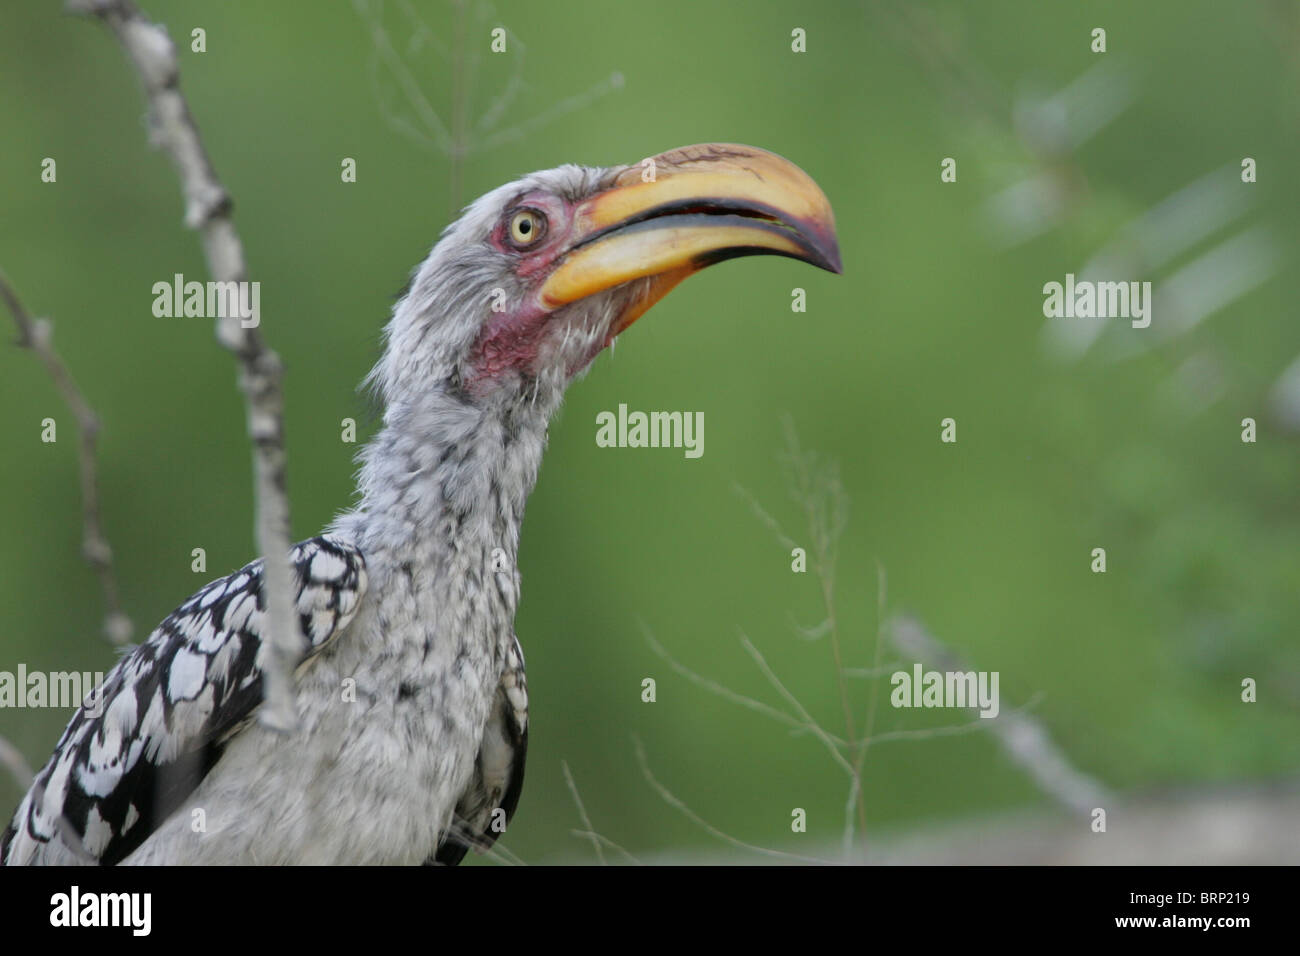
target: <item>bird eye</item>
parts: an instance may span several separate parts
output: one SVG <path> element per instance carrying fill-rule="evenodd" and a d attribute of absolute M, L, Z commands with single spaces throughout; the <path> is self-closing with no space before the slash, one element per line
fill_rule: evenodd
<path fill-rule="evenodd" d="M 524 208 L 516 211 L 512 214 L 509 224 L 509 236 L 512 244 L 519 248 L 531 246 L 540 240 L 546 231 L 546 220 L 542 213 L 534 209 Z"/>

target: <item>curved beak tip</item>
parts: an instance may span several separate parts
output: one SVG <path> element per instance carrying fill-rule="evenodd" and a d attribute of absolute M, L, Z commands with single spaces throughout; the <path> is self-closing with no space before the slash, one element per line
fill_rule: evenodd
<path fill-rule="evenodd" d="M 836 234 L 833 225 L 827 229 L 819 224 L 809 224 L 806 233 L 812 246 L 817 253 L 817 259 L 808 261 L 820 268 L 838 275 L 843 273 L 842 259 Z"/>
<path fill-rule="evenodd" d="M 662 285 L 665 292 L 687 274 L 726 259 L 758 254 L 772 254 L 798 259 L 839 275 L 843 269 L 831 204 L 815 181 L 797 165 L 771 152 L 749 146 L 715 143 L 679 148 L 620 169 L 606 189 L 582 203 L 577 212 L 578 238 L 543 290 L 549 303 L 562 304 L 626 281 L 649 276 L 674 276 L 673 281 Z"/>

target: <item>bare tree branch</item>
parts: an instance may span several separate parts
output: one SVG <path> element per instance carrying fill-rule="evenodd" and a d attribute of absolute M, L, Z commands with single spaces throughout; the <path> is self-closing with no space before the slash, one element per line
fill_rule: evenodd
<path fill-rule="evenodd" d="M 286 488 L 281 359 L 264 343 L 258 331 L 233 313 L 217 318 L 216 337 L 237 359 L 246 402 L 247 428 L 254 450 L 256 493 L 256 541 L 264 560 L 263 585 L 266 608 L 268 654 L 264 664 L 264 705 L 258 710 L 261 724 L 283 732 L 297 727 L 291 676 L 303 653 L 303 641 L 293 609 L 289 560 L 289 512 Z M 185 198 L 185 224 L 199 232 L 211 275 L 219 282 L 248 280 L 242 244 L 231 217 L 232 200 L 216 176 L 179 84 L 179 69 L 173 43 L 164 27 L 149 21 L 130 0 L 69 0 L 69 10 L 98 17 L 119 39 L 142 82 L 150 109 L 152 138 L 173 160 Z"/>
<path fill-rule="evenodd" d="M 0 294 L 17 324 L 19 336 L 17 344 L 34 352 L 45 367 L 76 421 L 80 439 L 78 452 L 82 501 L 83 534 L 82 555 L 98 574 L 105 607 L 104 634 L 112 644 L 121 646 L 131 639 L 132 624 L 120 605 L 119 589 L 112 561 L 112 552 L 101 525 L 96 454 L 100 422 L 52 345 L 53 327 L 47 319 L 31 317 L 4 273 L 0 269 Z"/>

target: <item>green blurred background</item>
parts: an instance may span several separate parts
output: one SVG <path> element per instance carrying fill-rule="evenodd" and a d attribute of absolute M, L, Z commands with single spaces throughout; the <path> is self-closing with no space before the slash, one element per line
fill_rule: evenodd
<path fill-rule="evenodd" d="M 150 1 L 144 7 L 181 41 L 183 86 L 235 208 L 253 278 L 262 281 L 262 331 L 287 362 L 287 422 L 294 537 L 310 537 L 350 502 L 356 447 L 339 442 L 340 419 L 375 424 L 356 386 L 372 364 L 394 295 L 445 225 L 452 174 L 448 156 L 405 137 L 384 112 L 419 123 L 371 43 L 376 22 L 445 122 L 460 95 L 471 127 L 519 72 L 518 94 L 463 167 L 464 200 L 528 171 L 564 163 L 617 164 L 702 140 L 754 143 L 791 158 L 816 178 L 835 206 L 845 264 L 841 278 L 780 258 L 747 259 L 704 272 L 668 297 L 575 387 L 558 422 L 523 532 L 520 636 L 528 656 L 533 721 L 527 787 L 506 845 L 526 861 L 591 859 L 560 765 L 567 760 L 597 830 L 641 857 L 708 848 L 716 842 L 659 798 L 638 770 L 633 739 L 640 738 L 656 775 L 700 815 L 741 840 L 800 851 L 839 838 L 847 785 L 820 745 L 686 683 L 647 647 L 644 625 L 682 662 L 741 693 L 782 704 L 737 642 L 743 631 L 825 727 L 843 730 L 829 645 L 792 632 L 823 617 L 817 577 L 790 573 L 790 556 L 734 490 L 739 482 L 799 539 L 803 521 L 778 462 L 786 413 L 806 447 L 838 462 L 851 511 L 838 570 L 837 610 L 850 665 L 869 664 L 877 630 L 876 562 L 889 575 L 885 615 L 907 609 L 975 668 L 1000 671 L 1004 710 L 1029 701 L 1078 767 L 1125 793 L 1293 778 L 1300 763 L 1300 440 L 1283 373 L 1300 353 L 1300 325 L 1283 277 L 1295 274 L 1300 13 L 1291 1 L 1095 3 L 594 2 L 466 4 L 410 0 L 423 28 L 396 2 L 363 18 L 351 3 Z M 0 263 L 34 312 L 54 318 L 56 344 L 102 418 L 101 494 L 129 615 L 146 631 L 197 587 L 253 558 L 250 461 L 233 367 L 205 320 L 153 318 L 152 283 L 207 275 L 167 158 L 149 149 L 141 93 L 112 36 L 50 3 L 20 3 L 0 16 Z M 79 558 L 79 499 L 73 422 L 32 354 L 0 349 L 0 669 L 109 669 L 97 580 Z M 883 744 L 865 762 L 869 831 L 1045 808 L 1046 799 L 985 733 Z M 1040 290 L 1107 250 L 1139 263 L 1106 278 L 1154 280 L 1158 296 L 1151 330 L 1112 319 L 1088 350 L 1054 348 Z M 703 411 L 706 454 L 595 447 L 595 415 L 618 407 Z M 3 710 L 0 731 L 39 767 L 69 713 Z M 1177 276 L 1223 292 L 1176 330 L 1161 306 L 1161 282 Z M 882 708 L 876 729 L 923 727 L 969 717 Z M 1158 264 L 1131 259 L 1147 228 L 1184 243 Z M 1181 226 L 1154 225 L 1148 214 L 1172 196 Z M 19 788 L 0 776 L 0 813 L 17 804 Z M 488 53 L 490 29 L 509 30 L 509 53 Z M 790 834 L 793 807 L 808 810 L 809 837 Z M 1210 176 L 1217 201 L 1179 191 Z M 39 442 L 43 417 L 59 420 L 58 444 Z M 1259 703 L 1240 703 L 1242 677 L 1259 681 Z M 1107 548 L 1108 573 L 1090 573 L 1091 548 Z M 1258 160 L 1259 183 L 1239 182 L 1244 156 Z M 958 443 L 940 444 L 939 422 L 956 418 Z M 357 159 L 358 182 L 340 183 L 341 158 Z M 958 182 L 940 183 L 942 158 L 957 158 Z M 1259 442 L 1239 440 L 1245 416 L 1259 420 Z M 40 182 L 42 158 L 57 159 L 57 184 Z M 207 549 L 208 574 L 190 572 L 194 547 Z M 1091 53 L 1089 32 L 1106 28 L 1108 52 Z M 657 703 L 641 702 L 642 678 L 658 679 Z M 193 27 L 206 29 L 207 53 L 188 50 Z M 792 28 L 807 30 L 807 53 L 790 52 Z M 791 313 L 793 287 L 807 290 L 807 313 Z M 851 682 L 860 723 L 868 682 Z"/>

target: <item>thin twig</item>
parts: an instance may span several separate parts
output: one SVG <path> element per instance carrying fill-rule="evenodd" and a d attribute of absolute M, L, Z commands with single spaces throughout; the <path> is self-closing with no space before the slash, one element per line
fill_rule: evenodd
<path fill-rule="evenodd" d="M 975 732 L 986 731 L 996 732 L 999 720 L 1006 716 L 1031 713 L 1041 702 L 1044 696 L 1040 693 L 1036 693 L 1027 701 L 1018 707 L 1002 711 L 998 718 L 975 718 L 965 723 L 935 726 L 926 728 L 900 729 L 882 732 L 873 736 L 870 742 L 874 744 L 911 740 L 920 740 L 951 736 L 959 736 Z"/>
<path fill-rule="evenodd" d="M 527 866 L 526 862 L 516 854 L 498 841 L 482 852 L 484 858 L 503 865 L 516 867 L 521 866 Z"/>
<path fill-rule="evenodd" d="M 352 0 L 356 12 L 366 23 L 375 52 L 368 69 L 382 116 L 391 127 L 429 151 L 443 155 L 448 161 L 448 206 L 451 219 L 459 213 L 463 203 L 466 159 L 481 152 L 523 139 L 527 134 L 624 86 L 622 73 L 615 72 L 586 90 L 558 102 L 537 115 L 505 129 L 496 128 L 524 86 L 525 46 L 517 36 L 503 27 L 506 50 L 513 51 L 510 75 L 502 89 L 494 96 L 476 122 L 472 116 L 472 89 L 482 59 L 481 43 L 471 40 L 486 16 L 493 16 L 491 5 L 469 0 L 450 0 L 451 14 L 450 45 L 437 44 L 431 29 L 407 0 L 397 2 L 412 31 L 408 52 L 413 54 L 426 43 L 448 64 L 450 121 L 445 123 L 417 78 L 417 73 L 397 49 L 385 27 L 381 0 Z M 380 65 L 387 69 L 414 117 L 414 123 L 391 106 L 383 88 Z"/>
<path fill-rule="evenodd" d="M 463 175 L 465 158 L 469 147 L 468 137 L 469 85 L 471 79 L 466 68 L 466 19 L 465 0 L 451 0 L 454 11 L 454 32 L 452 46 L 451 138 L 448 153 L 449 176 L 448 197 L 448 219 L 454 219 L 460 210 L 463 196 Z"/>
<path fill-rule="evenodd" d="M 622 855 L 633 865 L 641 866 L 645 864 L 619 844 L 596 832 L 574 829 L 569 832 L 574 836 L 585 839 L 589 839 L 599 843 Z"/>
<path fill-rule="evenodd" d="M 768 512 L 748 489 L 738 483 L 733 483 L 733 489 L 738 495 L 745 499 L 751 510 L 761 523 L 766 526 L 786 549 L 792 550 L 798 546 L 797 542 L 785 532 L 779 522 Z M 826 621 L 817 627 L 823 630 L 826 626 Z"/>
<path fill-rule="evenodd" d="M 563 99 L 540 113 L 472 144 L 468 152 L 476 153 L 521 140 L 531 133 L 564 116 L 582 109 L 599 99 L 624 87 L 624 76 L 616 70 L 603 80 L 598 81 L 586 90 Z"/>
<path fill-rule="evenodd" d="M 490 103 L 475 125 L 475 133 L 480 134 L 486 133 L 494 129 L 523 86 L 523 73 L 526 54 L 526 47 L 516 35 L 507 30 L 506 37 L 510 47 L 514 52 L 512 73 L 505 87 Z"/>
<path fill-rule="evenodd" d="M 865 668 L 855 668 L 849 667 L 845 668 L 845 677 L 859 679 L 877 679 L 891 675 L 899 669 L 902 663 L 896 661 L 886 664 Z M 869 737 L 869 729 L 865 732 Z"/>
<path fill-rule="evenodd" d="M 281 360 L 262 340 L 257 328 L 246 325 L 232 309 L 217 319 L 216 338 L 237 358 L 246 402 L 247 428 L 254 451 L 256 494 L 256 541 L 264 561 L 263 584 L 267 612 L 265 640 L 269 650 L 263 662 L 265 704 L 258 711 L 261 724 L 283 732 L 297 728 L 291 673 L 302 656 L 303 642 L 293 607 L 289 561 L 289 509 L 286 489 Z M 150 109 L 153 140 L 168 153 L 177 171 L 185 200 L 185 224 L 198 231 L 213 280 L 245 282 L 247 275 L 242 244 L 231 218 L 232 200 L 216 175 L 179 84 L 179 69 L 174 46 L 165 28 L 148 20 L 130 0 L 69 0 L 70 10 L 97 16 L 120 40 L 141 80 Z"/>
<path fill-rule="evenodd" d="M 790 620 L 798 637 L 811 642 L 829 636 L 835 680 L 847 739 L 834 737 L 814 722 L 812 729 L 823 738 L 849 750 L 853 757 L 851 763 L 836 749 L 833 756 L 850 778 L 842 843 L 846 856 L 851 852 L 855 834 L 854 814 L 864 835 L 866 824 L 862 777 L 867 741 L 857 736 L 847 684 L 848 678 L 879 677 L 879 656 L 874 668 L 847 668 L 843 659 L 834 589 L 837 544 L 846 524 L 847 498 L 834 467 L 822 465 L 812 455 L 801 450 L 793 420 L 786 415 L 782 421 L 786 445 L 783 458 L 791 494 L 804 513 L 810 564 L 818 579 L 824 617 L 818 624 L 809 627 Z M 747 500 L 751 510 L 786 549 L 799 547 L 773 515 L 746 489 L 737 484 L 736 491 Z M 770 672 L 770 680 L 775 681 L 775 674 Z"/>
<path fill-rule="evenodd" d="M 802 721 L 824 745 L 834 762 L 852 776 L 852 767 L 841 752 L 836 742 L 843 744 L 831 734 L 823 729 L 795 696 L 783 683 L 768 664 L 765 658 L 752 642 L 743 633 L 740 638 L 742 645 L 750 655 L 769 682 L 791 706 Z"/>
<path fill-rule="evenodd" d="M 814 569 L 818 577 L 837 688 L 847 738 L 856 753 L 856 759 L 847 766 L 851 783 L 847 807 L 850 812 L 856 804 L 859 831 L 866 833 L 865 805 L 860 799 L 862 791 L 862 762 L 867 743 L 857 735 L 843 658 L 834 589 L 838 542 L 846 524 L 847 498 L 834 465 L 824 467 L 812 454 L 801 451 L 793 419 L 787 415 L 782 421 L 786 442 L 786 463 L 795 499 L 803 508 L 814 554 Z M 851 848 L 854 837 L 852 815 L 846 821 L 843 843 L 846 854 Z"/>
<path fill-rule="evenodd" d="M 755 711 L 786 725 L 800 732 L 816 732 L 817 728 L 767 704 L 736 692 L 727 687 L 692 670 L 672 657 L 664 647 L 655 639 L 647 626 L 643 622 L 642 627 L 644 635 L 652 650 L 664 660 L 673 670 L 686 679 L 709 692 L 739 705 Z M 839 746 L 847 746 L 847 742 L 839 738 L 831 737 Z"/>
<path fill-rule="evenodd" d="M 447 53 L 445 48 L 439 41 L 427 23 L 411 4 L 409 0 L 398 0 L 397 5 L 414 28 L 407 44 L 408 53 L 414 53 L 421 44 L 428 43 L 437 55 L 445 57 Z"/>
<path fill-rule="evenodd" d="M 450 134 L 404 61 L 394 47 L 377 10 L 373 10 L 367 0 L 354 0 L 354 6 L 360 16 L 365 19 L 370 29 L 372 43 L 397 82 L 411 107 L 433 138 L 437 149 L 445 153 L 450 146 Z"/>
<path fill-rule="evenodd" d="M 767 848 L 745 842 L 720 830 L 695 813 L 688 805 L 669 790 L 655 777 L 649 766 L 645 752 L 640 740 L 634 737 L 633 741 L 638 762 L 646 780 L 668 804 L 676 809 L 698 826 L 715 837 L 737 848 L 758 853 L 775 858 L 789 860 L 796 862 L 826 865 L 834 865 L 833 861 Z"/>
<path fill-rule="evenodd" d="M 824 619 L 815 625 L 808 626 L 800 624 L 793 615 L 788 613 L 787 617 L 792 628 L 798 637 L 811 643 L 820 640 L 830 632 L 830 621 Z M 852 668 L 846 668 L 845 672 L 846 676 L 854 676 Z"/>
<path fill-rule="evenodd" d="M 523 860 L 498 841 L 487 844 L 479 832 L 460 816 L 453 815 L 443 839 L 449 836 L 454 837 L 465 846 L 473 849 L 475 853 L 487 859 L 504 865 L 517 866 L 526 865 Z"/>
<path fill-rule="evenodd" d="M 593 847 L 600 865 L 605 866 L 607 862 L 604 856 L 601 842 L 597 837 L 592 823 L 584 805 L 569 767 L 566 761 L 562 761 L 562 768 L 565 779 L 578 811 L 580 819 L 591 838 Z"/>
<path fill-rule="evenodd" d="M 100 427 L 99 419 L 81 392 L 52 344 L 53 327 L 47 319 L 33 317 L 26 309 L 4 273 L 0 269 L 0 294 L 18 326 L 18 345 L 33 351 L 44 365 L 76 421 L 80 439 L 78 448 L 83 522 L 82 555 L 98 574 L 105 607 L 104 634 L 112 644 L 120 646 L 129 641 L 132 633 L 132 623 L 122 610 L 111 550 L 101 524 L 97 460 L 97 440 Z"/>
<path fill-rule="evenodd" d="M 868 750 L 873 742 L 873 737 L 879 692 L 879 681 L 875 680 L 871 685 L 868 703 L 868 710 L 862 737 L 854 759 L 854 787 L 846 807 L 846 828 L 844 842 L 846 852 L 851 848 L 852 840 L 851 821 L 855 801 L 857 805 L 858 817 L 862 824 L 864 841 L 866 816 L 865 795 L 860 786 Z M 877 625 L 874 644 L 872 668 L 862 669 L 874 677 L 885 676 L 886 670 L 880 663 L 884 641 L 882 631 L 887 603 L 887 577 L 884 567 L 877 561 Z"/>

